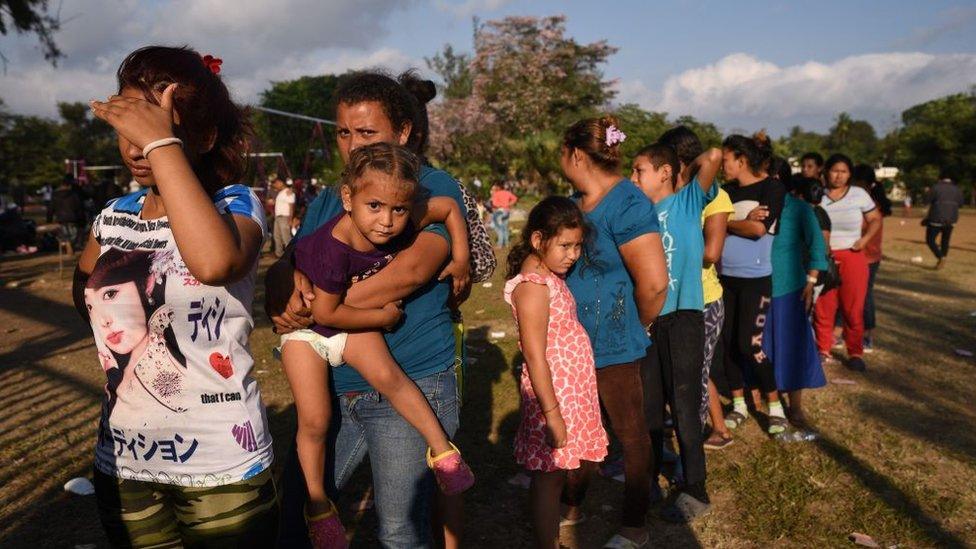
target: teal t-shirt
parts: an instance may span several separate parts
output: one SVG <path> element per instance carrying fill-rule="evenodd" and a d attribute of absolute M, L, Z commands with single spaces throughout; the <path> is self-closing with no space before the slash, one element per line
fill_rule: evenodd
<path fill-rule="evenodd" d="M 568 274 L 566 281 L 576 301 L 579 320 L 589 335 L 594 350 L 596 369 L 633 361 L 645 356 L 650 342 L 639 317 L 634 295 L 634 284 L 619 252 L 619 247 L 642 235 L 660 232 L 654 206 L 630 180 L 623 179 L 614 186 L 594 209 L 584 214 L 591 226 L 592 232 L 587 251 Z"/>
<path fill-rule="evenodd" d="M 669 277 L 667 296 L 661 315 L 668 314 L 677 310 L 690 310 L 701 311 L 704 306 L 704 301 L 701 272 L 704 249 L 704 241 L 701 226 L 701 215 L 706 205 L 717 195 L 718 187 L 713 183 L 707 194 L 702 189 L 696 177 L 677 192 L 654 204 L 657 214 Z"/>
<path fill-rule="evenodd" d="M 824 272 L 827 268 L 827 251 L 821 230 L 812 206 L 790 194 L 786 194 L 783 208 L 779 223 L 779 230 L 773 241 L 772 248 L 772 297 L 779 297 L 801 290 L 806 284 L 807 271 L 815 269 Z"/>
<path fill-rule="evenodd" d="M 386 333 L 385 338 L 392 355 L 407 376 L 415 380 L 446 370 L 454 364 L 455 354 L 455 343 L 450 313 L 447 303 L 451 287 L 450 281 L 437 282 L 436 277 L 404 300 L 402 321 L 393 332 Z M 301 238 L 311 233 L 342 211 L 341 201 L 336 188 L 330 187 L 321 192 L 309 206 L 296 238 Z M 465 208 L 458 183 L 446 172 L 424 165 L 421 169 L 420 185 L 432 196 L 445 196 L 455 199 L 464 214 Z M 335 392 L 340 393 L 371 390 L 369 384 L 351 367 L 344 365 L 332 369 Z M 443 224 L 433 224 L 423 229 L 450 239 Z"/>

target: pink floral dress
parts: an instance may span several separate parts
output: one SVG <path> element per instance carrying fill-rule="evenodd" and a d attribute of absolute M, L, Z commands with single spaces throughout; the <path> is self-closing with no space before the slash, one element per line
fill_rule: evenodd
<path fill-rule="evenodd" d="M 590 341 L 577 317 L 575 300 L 563 280 L 556 275 L 518 274 L 507 282 L 504 291 L 504 297 L 516 313 L 511 294 L 518 285 L 525 282 L 546 285 L 549 290 L 550 303 L 546 355 L 556 396 L 567 430 L 567 443 L 563 448 L 553 449 L 546 442 L 545 430 L 546 422 L 530 380 L 527 366 L 523 364 L 520 383 L 521 403 L 521 420 L 515 440 L 515 455 L 517 463 L 531 471 L 549 472 L 562 469 L 578 469 L 581 460 L 601 462 L 607 454 L 608 439 L 601 420 L 593 354 Z"/>

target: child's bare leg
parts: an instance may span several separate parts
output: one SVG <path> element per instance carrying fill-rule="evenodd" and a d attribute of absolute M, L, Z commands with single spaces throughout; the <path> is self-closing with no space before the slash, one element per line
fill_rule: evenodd
<path fill-rule="evenodd" d="M 311 516 L 327 512 L 331 507 L 324 485 L 325 451 L 327 433 L 331 417 L 331 398 L 328 383 L 328 370 L 330 366 L 315 352 L 310 344 L 302 341 L 286 341 L 282 348 L 282 363 L 292 391 L 298 415 L 298 427 L 296 436 L 298 457 L 304 475 L 309 497 L 306 511 Z"/>
<path fill-rule="evenodd" d="M 375 389 L 388 399 L 396 411 L 409 423 L 418 430 L 427 442 L 435 456 L 451 449 L 449 439 L 427 400 L 417 387 L 403 372 L 390 353 L 385 341 L 379 332 L 349 333 L 343 355 L 344 360 L 359 373 Z"/>
<path fill-rule="evenodd" d="M 547 473 L 539 472 L 533 473 L 529 495 L 535 541 L 537 548 L 558 549 L 560 513 L 559 501 L 567 471 L 559 470 Z"/>

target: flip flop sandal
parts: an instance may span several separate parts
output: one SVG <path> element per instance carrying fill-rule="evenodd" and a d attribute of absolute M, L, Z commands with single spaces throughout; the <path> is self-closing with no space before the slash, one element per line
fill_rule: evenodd
<path fill-rule="evenodd" d="M 617 533 L 604 544 L 603 549 L 642 549 L 648 545 L 649 537 L 641 543 L 636 542 Z"/>
<path fill-rule="evenodd" d="M 585 513 L 581 513 L 576 519 L 571 519 L 560 516 L 560 520 L 559 525 L 560 528 L 564 527 L 573 526 L 580 524 L 586 521 L 588 517 Z"/>
<path fill-rule="evenodd" d="M 789 427 L 789 421 L 785 418 L 777 416 L 769 416 L 769 425 L 767 430 L 769 434 L 776 435 L 785 432 Z"/>
<path fill-rule="evenodd" d="M 713 432 L 705 441 L 703 445 L 706 450 L 721 450 L 733 444 L 734 440 L 732 436 L 725 437 L 721 433 Z"/>
<path fill-rule="evenodd" d="M 725 417 L 724 422 L 726 426 L 730 429 L 735 429 L 742 425 L 748 418 L 744 415 L 734 410 Z"/>
<path fill-rule="evenodd" d="M 710 511 L 710 504 L 703 502 L 692 496 L 683 492 L 677 496 L 672 504 L 661 510 L 660 516 L 663 520 L 674 523 L 687 523 L 698 517 L 703 516 Z"/>

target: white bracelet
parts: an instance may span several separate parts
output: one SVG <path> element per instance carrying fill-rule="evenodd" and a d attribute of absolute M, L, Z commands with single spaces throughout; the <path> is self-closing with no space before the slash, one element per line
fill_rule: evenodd
<path fill-rule="evenodd" d="M 182 148 L 183 144 L 183 141 L 176 137 L 168 137 L 151 142 L 142 149 L 143 158 L 148 158 L 149 153 L 157 148 L 174 144 L 179 144 Z"/>

